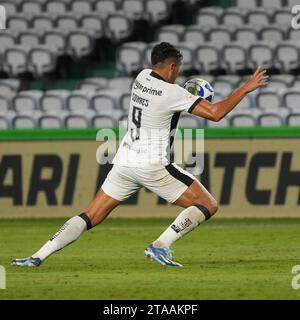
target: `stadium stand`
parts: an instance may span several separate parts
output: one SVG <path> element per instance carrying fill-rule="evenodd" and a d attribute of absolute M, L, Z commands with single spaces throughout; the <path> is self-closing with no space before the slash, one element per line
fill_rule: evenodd
<path fill-rule="evenodd" d="M 235 6 L 226 7 L 216 6 L 217 1 L 193 0 L 182 1 L 172 0 L 34 0 L 12 0 L 0 2 L 7 10 L 7 30 L 0 30 L 0 129 L 40 127 L 39 128 L 116 126 L 119 120 L 126 118 L 130 97 L 130 89 L 135 75 L 143 68 L 150 66 L 150 53 L 156 42 L 165 41 L 173 43 L 181 50 L 184 56 L 182 71 L 177 83 L 182 86 L 187 79 L 198 76 L 211 82 L 215 90 L 215 100 L 221 99 L 227 95 L 237 86 L 258 66 L 266 67 L 272 78 L 272 89 L 249 95 L 225 120 L 218 123 L 191 118 L 187 115 L 182 118 L 181 125 L 188 127 L 199 126 L 273 126 L 299 124 L 300 73 L 300 31 L 292 29 L 290 24 L 292 17 L 290 8 L 298 1 L 288 0 L 241 0 L 231 1 Z M 114 64 L 109 77 L 103 74 L 101 67 Z M 179 13 L 184 11 L 190 13 L 187 22 Z M 65 84 L 76 83 L 71 86 L 56 83 L 60 82 Z"/>

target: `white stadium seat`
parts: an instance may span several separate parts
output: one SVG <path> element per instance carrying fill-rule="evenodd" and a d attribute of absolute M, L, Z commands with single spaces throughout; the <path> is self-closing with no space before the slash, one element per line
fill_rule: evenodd
<path fill-rule="evenodd" d="M 203 30 L 203 27 L 199 25 L 190 25 L 189 27 L 188 25 L 182 36 L 184 42 L 188 42 L 193 43 L 198 45 L 202 44 L 206 42 L 206 32 L 204 28 Z"/>
<path fill-rule="evenodd" d="M 43 115 L 39 117 L 38 122 L 38 127 L 41 128 L 54 129 L 58 128 L 62 128 L 63 126 L 62 122 L 60 118 L 54 115 Z"/>
<path fill-rule="evenodd" d="M 80 90 L 87 91 L 94 91 L 104 89 L 108 87 L 108 83 L 109 83 L 108 79 L 104 78 L 85 78 L 80 84 Z"/>
<path fill-rule="evenodd" d="M 88 128 L 89 126 L 89 120 L 83 115 L 69 115 L 68 117 L 67 115 L 64 121 L 64 124 L 66 128 Z"/>
<path fill-rule="evenodd" d="M 113 78 L 108 81 L 108 87 L 114 89 L 119 89 L 122 91 L 130 91 L 134 80 L 134 78 L 130 77 L 115 77 L 117 78 Z"/>
<path fill-rule="evenodd" d="M 26 91 L 21 91 L 17 94 L 13 100 L 13 106 L 14 110 L 20 114 L 24 114 L 26 113 L 33 114 L 36 109 L 38 109 L 39 105 L 40 98 L 42 97 L 42 92 L 37 90 L 28 90 Z"/>
<path fill-rule="evenodd" d="M 0 116 L 0 130 L 4 130 L 9 129 L 10 125 L 9 126 L 9 121 L 4 117 Z"/>
<path fill-rule="evenodd" d="M 142 68 L 143 60 L 143 54 L 146 47 L 146 44 L 141 42 L 129 42 L 125 43 L 117 49 L 117 69 L 126 75 L 130 75 L 135 72 L 141 69 Z"/>
<path fill-rule="evenodd" d="M 263 10 L 252 10 L 247 14 L 246 19 L 247 23 L 250 25 L 256 26 L 257 25 L 267 25 L 270 23 L 270 19 L 268 13 L 267 13 Z"/>
<path fill-rule="evenodd" d="M 234 31 L 234 36 L 233 38 L 241 43 L 243 42 L 252 43 L 258 40 L 258 33 L 256 29 L 255 28 L 246 26 L 247 27 L 240 26 L 242 27 L 237 27 L 235 33 Z"/>
<path fill-rule="evenodd" d="M 256 126 L 256 120 L 254 116 L 247 114 L 236 114 L 230 117 L 230 122 L 231 126 L 236 127 L 252 127 Z"/>
<path fill-rule="evenodd" d="M 28 69 L 27 51 L 21 46 L 15 46 L 5 50 L 4 55 L 4 69 L 11 77 L 16 76 L 27 71 Z"/>
<path fill-rule="evenodd" d="M 99 38 L 103 36 L 105 32 L 103 22 L 101 18 L 98 14 L 88 13 L 90 14 L 85 14 L 81 16 L 80 23 L 83 28 L 86 28 L 92 30 L 96 38 Z"/>
<path fill-rule="evenodd" d="M 34 119 L 32 117 L 28 116 L 27 116 L 22 115 L 13 117 L 12 122 L 12 124 L 13 128 L 18 129 L 32 129 L 36 127 L 36 123 Z"/>
<path fill-rule="evenodd" d="M 117 41 L 121 40 L 128 37 L 131 34 L 132 30 L 132 26 L 131 22 L 129 18 L 122 14 L 111 14 L 107 17 L 106 22 L 106 27 L 107 35 L 113 39 Z"/>
<path fill-rule="evenodd" d="M 21 14 L 17 15 L 18 14 L 10 16 L 7 19 L 7 29 L 12 30 L 25 30 L 29 28 L 29 22 L 27 18 L 23 15 Z"/>
<path fill-rule="evenodd" d="M 231 44 L 224 46 L 221 53 L 221 56 L 228 72 L 233 74 L 240 70 L 247 68 L 247 59 L 246 50 L 241 46 Z"/>
<path fill-rule="evenodd" d="M 260 32 L 260 36 L 261 40 L 266 41 L 272 41 L 276 42 L 283 41 L 284 39 L 284 34 L 282 30 L 280 28 L 276 27 L 263 27 Z"/>
<path fill-rule="evenodd" d="M 214 42 L 218 44 L 225 44 L 229 42 L 231 42 L 231 33 L 228 27 L 214 27 L 216 28 L 211 28 L 209 32 L 208 33 L 208 37 L 209 41 Z"/>
<path fill-rule="evenodd" d="M 118 8 L 117 7 L 117 3 L 116 1 L 108 0 L 99 0 L 95 2 L 95 10 L 101 13 L 106 13 L 106 14 L 110 13 L 114 13 L 116 12 Z"/>
<path fill-rule="evenodd" d="M 284 121 L 283 120 L 278 114 L 274 113 L 266 113 L 259 116 L 258 117 L 257 122 L 258 120 L 258 125 L 264 127 L 279 127 L 284 125 Z"/>
<path fill-rule="evenodd" d="M 283 105 L 288 108 L 294 112 L 300 112 L 300 102 L 299 104 L 300 98 L 300 92 L 299 88 L 291 88 L 291 89 L 286 91 L 283 95 Z"/>
<path fill-rule="evenodd" d="M 147 0 L 145 4 L 145 11 L 149 14 L 152 21 L 152 22 L 156 23 L 166 18 L 167 18 L 168 14 L 169 7 L 168 6 L 168 2 L 163 0 Z"/>
<path fill-rule="evenodd" d="M 69 33 L 68 38 L 68 46 L 70 51 L 74 57 L 79 58 L 89 55 L 92 51 L 94 47 L 94 45 L 92 37 L 86 32 L 77 30 L 78 31 L 73 31 Z"/>
<path fill-rule="evenodd" d="M 49 13 L 62 14 L 68 11 L 67 3 L 63 1 L 59 0 L 48 0 L 46 4 L 46 11 Z"/>
<path fill-rule="evenodd" d="M 93 11 L 92 2 L 85 0 L 72 0 L 70 7 L 71 11 L 83 14 L 81 13 L 89 13 Z"/>
<path fill-rule="evenodd" d="M 117 125 L 116 121 L 112 118 L 108 116 L 99 116 L 99 115 L 92 118 L 92 127 L 97 128 L 113 128 L 117 127 Z"/>
<path fill-rule="evenodd" d="M 67 97 L 66 102 L 67 109 L 72 112 L 77 112 L 84 113 L 90 109 L 90 95 L 88 92 L 81 90 L 75 90 Z"/>
<path fill-rule="evenodd" d="M 183 32 L 184 32 L 185 28 L 183 25 L 165 25 L 167 26 L 162 26 L 159 30 L 157 36 L 157 41 L 160 42 L 168 42 L 174 45 L 179 43 L 181 41 Z"/>
<path fill-rule="evenodd" d="M 35 16 L 31 19 L 32 27 L 37 30 L 52 30 L 54 27 L 54 22 L 53 17 L 48 15 L 49 14 L 41 14 L 36 16 Z"/>
<path fill-rule="evenodd" d="M 236 7 L 251 9 L 255 9 L 258 5 L 257 0 L 237 0 L 236 5 L 238 6 Z"/>
<path fill-rule="evenodd" d="M 296 126 L 300 127 L 300 113 L 292 113 L 287 116 L 286 121 L 288 126 Z M 300 112 L 300 107 L 299 110 Z"/>
<path fill-rule="evenodd" d="M 69 95 L 70 95 L 70 91 L 61 89 L 62 90 L 49 90 L 44 93 L 40 100 L 40 108 L 43 112 L 51 114 L 55 114 L 60 113 L 66 108 L 66 100 Z"/>
<path fill-rule="evenodd" d="M 273 15 L 274 23 L 276 25 L 283 25 L 290 26 L 293 16 L 292 17 L 291 10 L 289 9 L 285 9 L 281 8 L 283 9 L 276 10 Z"/>
<path fill-rule="evenodd" d="M 14 2 L 11 1 L 11 0 L 7 0 L 5 1 L 1 1 L 1 5 L 4 6 L 7 16 L 13 15 L 17 13 L 18 9 L 18 4 Z"/>
<path fill-rule="evenodd" d="M 67 50 L 67 40 L 65 34 L 58 29 L 53 29 L 55 30 L 48 30 L 44 32 L 42 39 L 43 39 L 43 43 L 48 46 L 54 46 L 56 51 L 58 55 L 63 55 Z"/>
<path fill-rule="evenodd" d="M 253 68 L 255 69 L 260 66 L 261 67 L 267 69 L 271 68 L 273 65 L 273 54 L 272 50 L 268 45 L 260 44 L 254 44 L 249 47 L 248 54 L 250 62 L 251 63 Z"/>
<path fill-rule="evenodd" d="M 197 117 L 196 117 L 192 115 L 186 114 L 182 114 L 184 115 L 181 115 L 178 126 L 180 128 L 199 128 L 199 123 Z"/>
<path fill-rule="evenodd" d="M 196 66 L 201 72 L 202 73 L 209 73 L 213 70 L 219 68 L 219 62 L 220 62 L 218 49 L 214 46 L 208 45 L 200 45 L 195 51 L 195 62 Z"/>
<path fill-rule="evenodd" d="M 60 14 L 56 19 L 56 25 L 58 28 L 70 30 L 74 30 L 78 29 L 79 25 L 77 16 L 73 14 Z"/>
<path fill-rule="evenodd" d="M 36 1 L 23 1 L 21 5 L 21 12 L 27 13 L 30 14 L 38 14 L 42 12 L 42 4 Z"/>
<path fill-rule="evenodd" d="M 291 71 L 300 67 L 299 54 L 299 49 L 295 46 L 291 44 L 284 44 L 282 43 L 277 46 L 275 50 L 275 53 L 277 61 L 279 62 L 281 67 L 281 71 L 285 73 L 290 73 Z"/>
<path fill-rule="evenodd" d="M 261 6 L 265 8 L 267 8 L 278 9 L 283 7 L 283 1 L 281 0 L 260 0 L 261 2 Z"/>
<path fill-rule="evenodd" d="M 144 1 L 136 0 L 123 0 L 122 5 L 122 10 L 131 14 L 138 18 L 143 16 L 145 12 L 145 3 Z"/>
<path fill-rule="evenodd" d="M 54 53 L 50 50 L 45 47 L 35 47 L 30 50 L 28 57 L 30 68 L 36 77 L 40 77 L 45 73 L 50 72 L 54 70 L 56 65 L 56 57 Z"/>
<path fill-rule="evenodd" d="M 0 114 L 1 116 L 4 115 L 10 110 L 11 106 L 11 99 L 7 96 L 3 95 L 1 91 L 0 93 Z"/>
<path fill-rule="evenodd" d="M 28 31 L 23 31 L 19 32 L 18 36 L 18 40 L 19 44 L 23 44 L 33 46 L 39 45 L 41 42 L 41 37 L 39 33 L 35 31 L 27 30 Z"/>
<path fill-rule="evenodd" d="M 240 13 L 239 12 L 225 11 L 221 18 L 224 25 L 241 26 L 244 24 L 244 16 Z"/>
<path fill-rule="evenodd" d="M 123 111 L 124 113 L 128 114 L 129 108 L 130 107 L 131 93 L 124 93 L 120 98 L 120 107 Z"/>
<path fill-rule="evenodd" d="M 214 27 L 219 25 L 219 16 L 215 13 L 211 12 L 211 13 L 206 12 L 202 12 L 200 11 L 196 17 L 195 24 L 200 25 L 206 27 Z"/>

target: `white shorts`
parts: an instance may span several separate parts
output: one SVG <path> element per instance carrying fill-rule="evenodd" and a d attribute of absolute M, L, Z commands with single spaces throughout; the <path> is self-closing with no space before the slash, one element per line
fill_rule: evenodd
<path fill-rule="evenodd" d="M 132 195 L 142 187 L 144 187 L 155 193 L 162 198 L 171 203 L 175 202 L 196 179 L 195 177 L 180 167 L 173 163 L 166 166 L 162 166 L 139 168 L 114 165 L 113 167 L 107 176 L 102 186 L 103 191 L 108 195 L 113 198 L 120 201 L 124 201 Z"/>

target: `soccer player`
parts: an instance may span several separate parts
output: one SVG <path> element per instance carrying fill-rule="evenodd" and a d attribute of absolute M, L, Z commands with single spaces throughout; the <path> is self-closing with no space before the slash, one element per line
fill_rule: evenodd
<path fill-rule="evenodd" d="M 169 156 L 181 112 L 185 111 L 197 116 L 213 121 L 219 121 L 224 117 L 250 92 L 267 85 L 268 77 L 265 70 L 258 68 L 255 72 L 241 87 L 237 89 L 228 97 L 220 102 L 212 103 L 191 94 L 183 88 L 174 83 L 179 73 L 183 55 L 174 47 L 168 43 L 162 42 L 154 47 L 151 54 L 152 69 L 145 69 L 139 73 L 133 84 L 128 120 L 128 130 L 121 143 L 113 161 L 113 166 L 102 186 L 93 200 L 80 215 L 74 216 L 65 223 L 58 232 L 35 253 L 28 258 L 12 260 L 12 265 L 23 266 L 38 266 L 50 255 L 75 241 L 86 231 L 101 223 L 110 213 L 117 206 L 137 191 L 140 187 L 144 186 L 169 202 L 181 206 L 183 210 L 174 221 L 159 237 L 146 247 L 144 252 L 146 256 L 162 265 L 180 267 L 181 264 L 173 260 L 171 246 L 174 242 L 187 234 L 214 215 L 218 208 L 217 202 L 214 198 L 195 177 L 175 164 L 170 162 Z"/>

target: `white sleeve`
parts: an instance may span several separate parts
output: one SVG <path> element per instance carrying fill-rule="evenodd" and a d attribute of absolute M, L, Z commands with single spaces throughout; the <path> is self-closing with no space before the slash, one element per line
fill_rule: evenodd
<path fill-rule="evenodd" d="M 173 84 L 169 90 L 168 95 L 169 100 L 168 103 L 168 109 L 173 112 L 178 112 L 185 111 L 191 113 L 198 103 L 202 98 L 198 96 L 195 96 L 183 88 L 176 84 Z"/>

